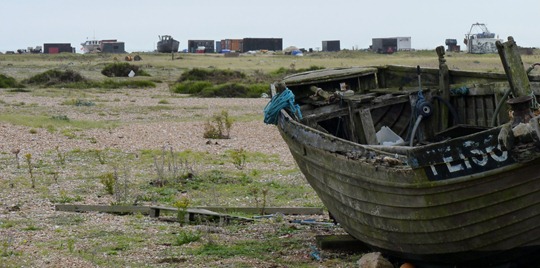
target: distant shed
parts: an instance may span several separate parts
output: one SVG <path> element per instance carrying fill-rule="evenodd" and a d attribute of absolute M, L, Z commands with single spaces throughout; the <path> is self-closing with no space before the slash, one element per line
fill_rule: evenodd
<path fill-rule="evenodd" d="M 387 38 L 373 38 L 372 41 L 372 48 L 371 46 L 372 51 L 379 53 L 391 53 L 399 51 L 407 50 L 411 50 L 411 37 L 391 37 Z"/>
<path fill-rule="evenodd" d="M 255 51 L 261 50 L 278 51 L 282 51 L 283 49 L 283 42 L 282 38 L 244 38 L 242 44 L 243 42 L 242 52 Z"/>
<path fill-rule="evenodd" d="M 75 53 L 75 48 L 70 45 L 72 44 L 68 43 L 45 43 L 43 47 L 44 47 L 43 53 L 48 54 L 68 53 Z"/>
<path fill-rule="evenodd" d="M 243 48 L 243 40 L 241 39 L 224 39 L 220 41 L 221 49 L 222 50 L 227 50 L 233 52 L 241 52 Z"/>
<path fill-rule="evenodd" d="M 322 41 L 322 51 L 328 52 L 335 51 L 340 51 L 340 41 L 338 40 L 333 40 L 329 41 Z"/>
<path fill-rule="evenodd" d="M 213 53 L 215 52 L 214 45 L 214 40 L 188 40 L 188 52 L 193 53 L 198 53 L 196 52 L 203 53 Z"/>
<path fill-rule="evenodd" d="M 101 52 L 104 53 L 125 53 L 125 46 L 124 42 L 102 42 L 101 45 Z"/>
<path fill-rule="evenodd" d="M 215 49 L 217 53 L 222 53 L 223 51 L 222 45 L 221 44 L 223 40 L 218 40 L 220 41 L 215 41 Z"/>

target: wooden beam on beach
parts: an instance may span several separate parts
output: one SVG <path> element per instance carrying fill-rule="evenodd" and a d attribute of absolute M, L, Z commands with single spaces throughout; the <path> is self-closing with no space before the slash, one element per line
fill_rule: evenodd
<path fill-rule="evenodd" d="M 275 214 L 280 213 L 286 215 L 320 215 L 324 214 L 324 208 L 308 207 L 270 207 L 266 208 L 248 207 L 227 207 L 213 206 L 211 207 L 199 207 L 187 208 L 185 212 L 188 214 L 191 220 L 196 215 L 231 218 L 242 220 L 253 220 L 248 218 L 229 215 L 229 213 L 260 214 Z M 153 217 L 159 217 L 161 211 L 178 212 L 178 208 L 162 206 L 140 206 L 118 205 L 84 205 L 62 204 L 58 204 L 54 206 L 57 211 L 78 212 L 99 212 L 123 214 L 141 213 Z"/>
<path fill-rule="evenodd" d="M 79 212 L 99 212 L 123 214 L 139 213 L 148 215 L 152 217 L 159 217 L 161 211 L 168 211 L 178 213 L 178 208 L 171 207 L 157 206 L 119 206 L 115 205 L 111 206 L 105 205 L 78 205 L 60 204 L 55 206 L 56 211 Z M 198 208 L 188 208 L 182 213 L 185 213 L 186 221 L 191 221 L 195 220 L 196 216 L 211 218 L 228 221 L 232 220 L 253 221 L 253 219 L 244 217 L 239 217 Z"/>
<path fill-rule="evenodd" d="M 203 217 L 207 219 L 216 219 L 222 222 L 228 222 L 232 220 L 247 221 L 254 221 L 254 219 L 226 214 L 219 213 L 214 211 L 198 208 L 186 208 L 185 210 L 181 210 L 177 208 L 173 207 L 151 206 L 150 215 L 152 217 L 159 217 L 161 211 L 168 211 L 176 213 L 180 213 L 185 214 L 185 222 L 195 221 L 197 217 Z"/>
<path fill-rule="evenodd" d="M 137 213 L 146 214 L 150 214 L 150 207 L 142 206 L 118 205 L 84 205 L 62 204 L 55 205 L 55 210 L 59 211 L 76 212 L 102 212 L 109 213 L 128 214 Z"/>
<path fill-rule="evenodd" d="M 264 208 L 252 207 L 231 207 L 209 206 L 203 207 L 197 207 L 195 208 L 205 209 L 218 212 L 228 213 L 232 213 L 259 214 L 272 214 L 280 213 L 286 215 L 320 215 L 324 214 L 324 209 L 316 207 L 268 207 Z"/>

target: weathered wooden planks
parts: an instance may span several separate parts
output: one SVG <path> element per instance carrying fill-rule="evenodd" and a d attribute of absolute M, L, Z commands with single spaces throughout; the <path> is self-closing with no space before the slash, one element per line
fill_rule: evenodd
<path fill-rule="evenodd" d="M 508 41 L 503 43 L 499 41 L 496 42 L 497 49 L 498 49 L 501 60 L 511 88 L 513 91 L 515 96 L 524 96 L 530 94 L 530 87 L 529 78 L 526 72 L 520 55 L 518 49 L 518 47 L 512 36 L 508 37 Z"/>
<path fill-rule="evenodd" d="M 262 212 L 270 214 L 280 213 L 286 215 L 320 215 L 324 214 L 324 209 L 315 207 L 269 207 L 265 208 L 249 207 L 231 207 L 210 206 L 206 207 L 195 207 L 186 209 L 188 212 L 212 215 L 222 215 L 218 212 L 225 213 L 234 213 L 259 214 Z M 160 210 L 173 211 L 177 211 L 178 208 L 162 206 L 140 206 L 118 205 L 84 205 L 62 204 L 58 204 L 54 206 L 57 211 L 80 212 L 99 212 L 125 214 L 134 213 L 139 213 L 149 215 L 158 218 Z"/>
<path fill-rule="evenodd" d="M 114 205 L 110 206 L 106 205 L 82 205 L 62 204 L 58 204 L 54 206 L 57 211 L 78 212 L 104 212 L 109 213 L 128 214 L 133 213 L 150 214 L 150 207 L 140 206 L 118 205 Z"/>

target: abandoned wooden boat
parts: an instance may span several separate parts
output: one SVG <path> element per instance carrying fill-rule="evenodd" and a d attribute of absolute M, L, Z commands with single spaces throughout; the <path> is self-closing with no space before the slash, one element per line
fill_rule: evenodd
<path fill-rule="evenodd" d="M 172 38 L 172 36 L 168 35 L 162 35 L 164 36 L 159 36 L 159 40 L 157 44 L 157 51 L 161 53 L 174 53 L 178 52 L 180 42 Z"/>
<path fill-rule="evenodd" d="M 334 219 L 352 236 L 389 256 L 416 262 L 418 268 L 425 264 L 453 267 L 484 267 L 509 263 L 521 264 L 540 254 L 540 136 L 539 117 L 531 113 L 539 107 L 535 101 L 540 92 L 540 76 L 530 76 L 524 68 L 513 39 L 497 44 L 506 74 L 448 70 L 443 47 L 437 47 L 440 69 L 431 69 L 397 66 L 342 68 L 307 72 L 286 77 L 265 109 L 265 122 L 276 124 L 299 167 Z M 274 105 L 279 97 L 292 91 L 294 99 L 281 106 Z M 279 109 L 272 122 L 271 106 Z"/>

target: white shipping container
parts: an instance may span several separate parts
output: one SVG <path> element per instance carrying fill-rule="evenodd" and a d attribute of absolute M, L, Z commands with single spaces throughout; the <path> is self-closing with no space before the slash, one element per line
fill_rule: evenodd
<path fill-rule="evenodd" d="M 397 49 L 398 51 L 407 50 L 411 50 L 411 37 L 396 37 L 397 41 Z"/>

